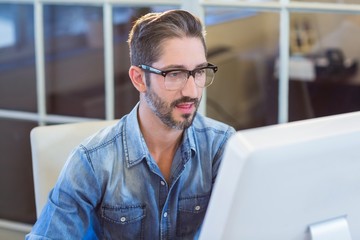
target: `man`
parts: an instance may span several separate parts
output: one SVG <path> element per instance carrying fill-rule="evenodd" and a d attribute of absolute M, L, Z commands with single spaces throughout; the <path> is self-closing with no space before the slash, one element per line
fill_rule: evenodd
<path fill-rule="evenodd" d="M 64 168 L 55 187 L 50 194 L 48 202 L 28 238 L 33 239 L 41 237 L 64 239 L 192 239 L 197 236 L 206 211 L 209 199 L 223 153 L 225 143 L 235 130 L 231 127 L 207 118 L 196 113 L 201 99 L 203 89 L 212 83 L 217 67 L 207 63 L 203 29 L 199 20 L 188 12 L 180 10 L 174 10 L 158 14 L 153 13 L 145 15 L 136 22 L 129 36 L 131 64 L 129 75 L 133 84 L 140 94 L 140 101 L 130 113 L 122 118 L 115 126 L 106 128 L 89 138 L 73 151 Z"/>

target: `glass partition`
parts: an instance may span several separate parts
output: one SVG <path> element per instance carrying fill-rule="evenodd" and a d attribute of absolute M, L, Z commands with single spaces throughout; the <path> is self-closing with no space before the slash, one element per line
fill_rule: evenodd
<path fill-rule="evenodd" d="M 279 16 L 275 13 L 264 13 L 246 10 L 232 9 L 206 8 L 206 20 L 213 22 L 207 29 L 207 40 L 209 51 L 209 61 L 219 66 L 219 70 L 216 74 L 215 81 L 211 86 L 207 88 L 207 115 L 216 119 L 227 123 L 239 130 L 249 128 L 262 126 L 277 123 L 277 90 L 273 76 L 271 65 L 273 61 L 278 55 L 279 29 Z"/>
<path fill-rule="evenodd" d="M 46 91 L 47 113 L 52 114 L 83 117 L 100 118 L 105 118 L 105 96 L 104 73 L 104 50 L 102 8 L 94 6 L 63 5 L 45 5 L 44 10 L 45 63 L 46 67 Z"/>
<path fill-rule="evenodd" d="M 360 73 L 359 69 L 360 51 L 358 44 L 360 40 L 360 16 L 356 15 L 334 14 L 305 14 L 295 13 L 291 15 L 290 48 L 290 70 L 289 113 L 293 120 L 311 118 L 332 115 L 360 110 Z"/>
<path fill-rule="evenodd" d="M 0 163 L 1 164 L 0 171 L 0 218 L 27 223 L 34 223 L 36 218 L 33 181 L 32 172 L 32 165 L 30 145 L 30 130 L 37 125 L 36 123 L 27 121 L 0 118 L 0 150 L 1 154 Z"/>
<path fill-rule="evenodd" d="M 0 90 L 0 109 L 8 109 L 22 111 L 33 112 L 37 112 L 36 93 L 35 51 L 34 48 L 34 25 L 33 6 L 26 4 L 21 5 L 17 4 L 0 4 Z"/>

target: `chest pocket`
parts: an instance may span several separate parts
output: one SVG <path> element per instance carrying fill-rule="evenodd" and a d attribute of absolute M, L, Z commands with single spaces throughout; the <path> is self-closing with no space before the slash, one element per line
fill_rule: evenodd
<path fill-rule="evenodd" d="M 101 210 L 101 215 L 103 220 L 103 228 L 104 234 L 106 239 L 144 239 L 143 233 L 144 221 L 146 214 L 146 210 L 145 205 L 132 205 L 130 206 L 103 206 Z"/>
<path fill-rule="evenodd" d="M 195 234 L 199 228 L 203 221 L 209 201 L 210 195 L 200 196 L 181 198 L 179 200 L 178 214 L 176 232 L 177 237 L 184 237 Z"/>

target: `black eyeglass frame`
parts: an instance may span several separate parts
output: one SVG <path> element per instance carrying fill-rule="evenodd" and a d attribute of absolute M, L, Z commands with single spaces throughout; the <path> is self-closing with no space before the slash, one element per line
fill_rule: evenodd
<path fill-rule="evenodd" d="M 167 74 L 174 71 L 187 71 L 188 73 L 187 79 L 191 76 L 193 76 L 194 79 L 195 77 L 196 70 L 197 71 L 205 69 L 212 69 L 214 72 L 214 74 L 218 71 L 218 67 L 216 65 L 209 63 L 208 62 L 207 66 L 196 68 L 192 70 L 180 69 L 172 69 L 164 71 L 157 69 L 147 65 L 143 64 L 137 66 L 145 71 L 156 74 L 161 75 L 165 78 Z"/>
<path fill-rule="evenodd" d="M 217 66 L 210 63 L 206 63 L 208 64 L 205 66 L 196 68 L 192 70 L 188 70 L 179 68 L 170 69 L 165 71 L 160 70 L 147 65 L 143 64 L 137 66 L 146 72 L 152 73 L 163 76 L 165 81 L 166 81 L 166 77 L 168 73 L 179 71 L 186 73 L 187 73 L 187 77 L 182 80 L 182 86 L 179 86 L 175 88 L 171 88 L 167 87 L 166 82 L 164 82 L 165 84 L 165 88 L 170 91 L 174 91 L 183 88 L 185 85 L 190 76 L 193 76 L 196 85 L 201 88 L 205 88 L 211 85 L 213 82 L 215 75 L 216 71 L 217 73 L 218 68 Z M 208 71 L 211 70 L 213 71 L 213 75 L 211 79 L 208 83 L 200 86 L 196 80 L 195 74 L 199 71 L 204 70 L 204 69 Z"/>

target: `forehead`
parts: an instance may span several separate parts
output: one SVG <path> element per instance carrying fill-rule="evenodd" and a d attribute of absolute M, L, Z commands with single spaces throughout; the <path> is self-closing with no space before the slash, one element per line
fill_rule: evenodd
<path fill-rule="evenodd" d="M 206 62 L 206 55 L 204 46 L 201 39 L 192 37 L 184 37 L 182 38 L 175 38 L 167 39 L 161 42 L 161 53 L 158 61 L 154 63 L 157 67 L 176 66 L 183 66 L 190 69 L 198 65 Z"/>

